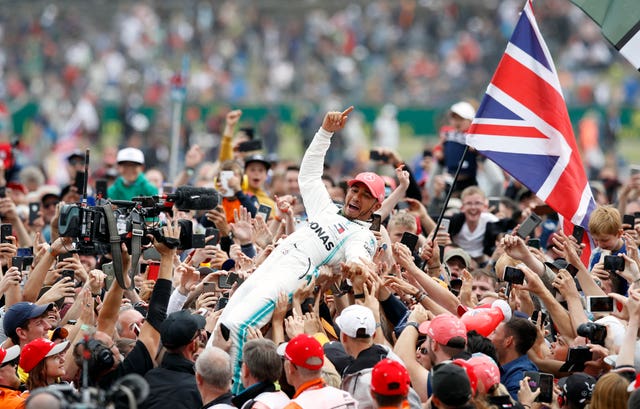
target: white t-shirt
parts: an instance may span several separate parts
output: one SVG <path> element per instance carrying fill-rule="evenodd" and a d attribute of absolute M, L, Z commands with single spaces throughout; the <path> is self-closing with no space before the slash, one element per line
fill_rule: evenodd
<path fill-rule="evenodd" d="M 496 216 L 488 212 L 481 213 L 478 225 L 474 231 L 470 231 L 468 224 L 465 221 L 460 231 L 453 239 L 454 242 L 469 254 L 473 258 L 479 257 L 483 255 L 483 241 L 486 230 L 486 224 L 490 222 L 495 222 L 499 220 Z"/>

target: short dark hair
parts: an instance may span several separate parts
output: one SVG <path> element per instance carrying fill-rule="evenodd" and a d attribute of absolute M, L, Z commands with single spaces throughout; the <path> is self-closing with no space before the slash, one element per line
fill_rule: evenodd
<path fill-rule="evenodd" d="M 527 319 L 516 317 L 514 317 L 505 323 L 505 329 L 509 335 L 514 337 L 516 352 L 520 355 L 525 355 L 534 344 L 537 337 L 537 329 L 534 324 Z"/>
<path fill-rule="evenodd" d="M 372 396 L 377 403 L 378 407 L 392 407 L 397 406 L 404 401 L 407 397 L 407 395 L 382 395 L 372 391 Z"/>
<path fill-rule="evenodd" d="M 268 382 L 272 383 L 279 379 L 283 365 L 281 357 L 277 353 L 277 347 L 274 342 L 268 339 L 261 338 L 248 341 L 244 346 L 243 351 L 243 360 L 252 376 L 261 382 Z"/>
<path fill-rule="evenodd" d="M 495 346 L 489 338 L 485 337 L 480 334 L 475 330 L 472 330 L 467 333 L 467 342 L 466 351 L 472 354 L 475 353 L 482 353 L 488 356 L 496 362 L 499 362 L 497 356 L 497 352 Z"/>

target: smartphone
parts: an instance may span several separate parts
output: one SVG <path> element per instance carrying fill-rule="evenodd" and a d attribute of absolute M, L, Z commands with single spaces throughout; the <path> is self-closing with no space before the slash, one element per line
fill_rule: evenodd
<path fill-rule="evenodd" d="M 582 226 L 576 225 L 574 225 L 572 236 L 576 239 L 578 243 L 582 243 L 584 235 L 585 230 Z"/>
<path fill-rule="evenodd" d="M 370 226 L 370 230 L 379 232 L 381 228 L 381 215 L 376 213 L 373 213 L 372 216 L 372 222 Z"/>
<path fill-rule="evenodd" d="M 571 371 L 580 371 L 584 370 L 584 364 L 592 359 L 592 353 L 588 347 L 582 346 L 576 347 L 569 347 L 566 363 L 567 363 Z M 565 365 L 559 370 L 562 370 L 565 366 Z"/>
<path fill-rule="evenodd" d="M 1 186 L 0 189 L 0 198 L 5 198 L 6 196 L 6 188 L 5 186 Z"/>
<path fill-rule="evenodd" d="M 541 313 L 541 321 L 543 325 L 546 325 L 547 318 L 547 314 L 545 312 L 538 310 L 534 310 L 532 313 L 531 317 L 531 321 L 535 324 L 538 322 L 538 318 L 540 315 Z"/>
<path fill-rule="evenodd" d="M 524 373 L 524 377 L 529 377 L 529 379 L 528 383 L 531 390 L 533 392 L 537 391 L 539 387 L 540 379 L 540 374 L 539 372 L 531 371 L 525 371 Z"/>
<path fill-rule="evenodd" d="M 271 207 L 270 207 L 266 205 L 260 204 L 257 213 L 263 216 L 264 221 L 268 221 L 270 214 L 272 210 Z"/>
<path fill-rule="evenodd" d="M 489 197 L 489 208 L 496 212 L 499 210 L 499 206 L 500 202 L 501 201 L 499 197 Z"/>
<path fill-rule="evenodd" d="M 74 270 L 64 270 L 61 272 L 61 276 L 60 280 L 64 279 L 65 277 L 69 277 L 72 283 L 75 279 L 75 274 Z"/>
<path fill-rule="evenodd" d="M 173 193 L 174 187 L 173 189 L 173 184 L 169 183 L 163 183 L 162 187 L 164 195 Z"/>
<path fill-rule="evenodd" d="M 388 156 L 384 154 L 382 154 L 376 150 L 370 150 L 369 155 L 370 153 L 370 160 L 373 161 L 382 161 L 384 162 L 388 160 Z"/>
<path fill-rule="evenodd" d="M 614 311 L 614 299 L 610 297 L 606 296 L 587 296 L 588 301 L 587 304 L 588 311 L 593 312 L 605 312 L 610 313 Z"/>
<path fill-rule="evenodd" d="M 28 204 L 29 210 L 29 214 L 28 218 L 29 222 L 29 225 L 32 225 L 34 222 L 39 216 L 40 207 L 40 203 L 38 202 L 32 202 Z"/>
<path fill-rule="evenodd" d="M 213 237 L 204 243 L 206 244 L 204 245 L 216 245 L 219 243 L 220 235 L 219 229 L 213 227 L 209 227 L 205 229 L 205 236 L 208 237 Z"/>
<path fill-rule="evenodd" d="M 228 297 L 220 297 L 218 300 L 214 309 L 214 311 L 217 311 L 222 309 L 225 308 L 228 303 L 229 299 Z M 225 339 L 228 339 L 228 334 L 226 338 L 225 336 Z M 223 336 L 224 338 L 224 333 Z"/>
<path fill-rule="evenodd" d="M 107 180 L 105 179 L 98 179 L 97 181 L 96 179 L 95 190 L 96 196 L 100 198 L 106 199 L 107 197 Z"/>
<path fill-rule="evenodd" d="M 227 277 L 226 283 L 230 288 L 233 284 L 238 283 L 239 286 L 243 281 L 244 280 L 241 280 L 238 274 L 234 272 L 229 272 L 229 273 Z"/>
<path fill-rule="evenodd" d="M 153 246 L 151 246 L 143 251 L 143 257 L 145 260 L 160 261 L 161 257 L 161 256 L 157 249 Z"/>
<path fill-rule="evenodd" d="M 203 293 L 211 293 L 216 291 L 217 289 L 216 284 L 213 282 L 203 282 Z"/>
<path fill-rule="evenodd" d="M 523 284 L 525 276 L 523 270 L 510 266 L 506 266 L 504 273 L 504 281 L 508 282 L 512 284 Z"/>
<path fill-rule="evenodd" d="M 199 248 L 204 248 L 206 243 L 205 242 L 205 234 L 193 234 L 192 237 L 192 248 L 196 249 Z"/>
<path fill-rule="evenodd" d="M 604 266 L 605 270 L 612 272 L 623 271 L 625 267 L 625 259 L 621 256 L 609 255 L 604 256 Z"/>
<path fill-rule="evenodd" d="M 222 289 L 231 289 L 233 284 L 229 284 L 228 281 L 228 276 L 226 275 L 220 275 L 218 279 L 218 287 Z"/>
<path fill-rule="evenodd" d="M 19 248 L 17 249 L 17 253 L 16 255 L 20 257 L 26 257 L 33 256 L 33 248 L 31 247 L 22 247 L 24 248 Z"/>
<path fill-rule="evenodd" d="M 627 224 L 630 225 L 629 229 L 633 229 L 635 224 L 635 216 L 632 214 L 627 214 L 623 215 L 623 224 Z"/>
<path fill-rule="evenodd" d="M 109 262 L 102 265 L 102 270 L 106 276 L 105 279 L 105 285 L 108 290 L 111 286 L 115 278 L 115 271 L 114 267 L 113 262 Z"/>
<path fill-rule="evenodd" d="M 401 243 L 407 246 L 413 254 L 418 241 L 418 236 L 414 234 L 408 232 L 404 232 L 401 239 Z"/>
<path fill-rule="evenodd" d="M 74 185 L 79 193 L 83 193 L 84 191 L 85 176 L 85 172 L 79 171 L 77 173 L 76 171 L 76 176 L 74 181 Z"/>
<path fill-rule="evenodd" d="M 540 373 L 539 376 L 538 384 L 540 391 L 540 393 L 536 399 L 536 401 L 546 403 L 551 403 L 553 396 L 553 391 L 554 377 L 552 374 L 544 373 Z"/>
<path fill-rule="evenodd" d="M 229 341 L 230 331 L 224 324 L 220 323 L 220 331 L 222 336 L 225 341 Z M 218 305 L 216 305 L 216 309 L 218 309 Z M 217 302 L 220 303 L 220 300 Z"/>
<path fill-rule="evenodd" d="M 543 220 L 535 213 L 531 213 L 527 219 L 521 224 L 516 234 L 523 239 L 525 239 L 531 235 L 535 229 Z"/>
<path fill-rule="evenodd" d="M 0 227 L 0 243 L 9 243 L 8 237 L 13 235 L 12 234 L 12 225 L 10 224 L 1 224 Z"/>
<path fill-rule="evenodd" d="M 568 264 L 566 268 L 566 269 L 570 274 L 572 277 L 576 277 L 577 274 L 579 270 L 578 269 L 578 268 L 571 264 Z"/>
<path fill-rule="evenodd" d="M 63 261 L 67 258 L 72 258 L 73 256 L 73 254 L 71 253 L 62 253 L 57 256 L 57 261 L 58 263 Z"/>
<path fill-rule="evenodd" d="M 233 177 L 235 173 L 231 170 L 223 170 L 222 172 L 221 170 L 219 177 L 221 188 L 221 192 L 223 197 L 233 197 L 234 193 L 228 184 L 229 179 Z"/>
<path fill-rule="evenodd" d="M 21 271 L 24 269 L 24 262 L 23 257 L 15 256 L 11 258 L 11 266 L 16 267 Z"/>
<path fill-rule="evenodd" d="M 409 204 L 405 201 L 401 201 L 396 204 L 396 208 L 399 210 L 404 210 L 409 209 Z"/>
<path fill-rule="evenodd" d="M 147 271 L 147 280 L 152 280 L 156 281 L 158 279 L 160 263 L 157 262 L 153 262 L 148 264 Z"/>
<path fill-rule="evenodd" d="M 633 176 L 639 174 L 640 174 L 640 165 L 631 165 L 630 168 L 630 175 Z"/>
<path fill-rule="evenodd" d="M 251 141 L 246 141 L 238 144 L 238 151 L 241 152 L 249 152 L 261 150 L 263 148 L 262 141 L 260 140 L 249 140 Z"/>
<path fill-rule="evenodd" d="M 440 230 L 442 231 L 449 232 L 450 223 L 450 219 L 446 218 L 442 218 L 441 221 L 440 226 Z"/>
<path fill-rule="evenodd" d="M 538 249 L 542 248 L 541 247 L 540 239 L 538 238 L 532 238 L 534 239 L 529 239 L 527 242 L 527 246 L 532 247 Z"/>

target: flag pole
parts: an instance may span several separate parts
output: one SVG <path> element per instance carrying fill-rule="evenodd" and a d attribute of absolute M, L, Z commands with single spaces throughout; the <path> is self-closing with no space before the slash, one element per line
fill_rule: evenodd
<path fill-rule="evenodd" d="M 448 203 L 454 190 L 455 186 L 463 165 L 469 146 L 465 144 L 465 148 L 461 157 L 455 174 L 450 188 L 445 199 L 444 203 L 442 207 L 433 233 L 432 242 L 433 243 L 440 227 L 444 214 L 447 208 Z M 442 250 L 440 254 L 441 262 L 443 257 Z"/>

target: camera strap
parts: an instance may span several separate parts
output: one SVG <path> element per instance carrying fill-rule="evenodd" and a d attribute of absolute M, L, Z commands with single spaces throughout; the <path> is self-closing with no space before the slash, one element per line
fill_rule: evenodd
<path fill-rule="evenodd" d="M 108 230 L 114 269 L 114 274 L 119 286 L 124 289 L 132 289 L 134 285 L 134 281 L 135 269 L 131 268 L 129 273 L 130 277 L 130 285 L 128 288 L 124 280 L 123 263 L 121 245 L 121 239 L 118 233 L 118 231 L 113 210 L 110 203 L 106 203 L 102 207 L 104 211 Z M 136 260 L 135 265 L 137 266 L 139 260 Z"/>

